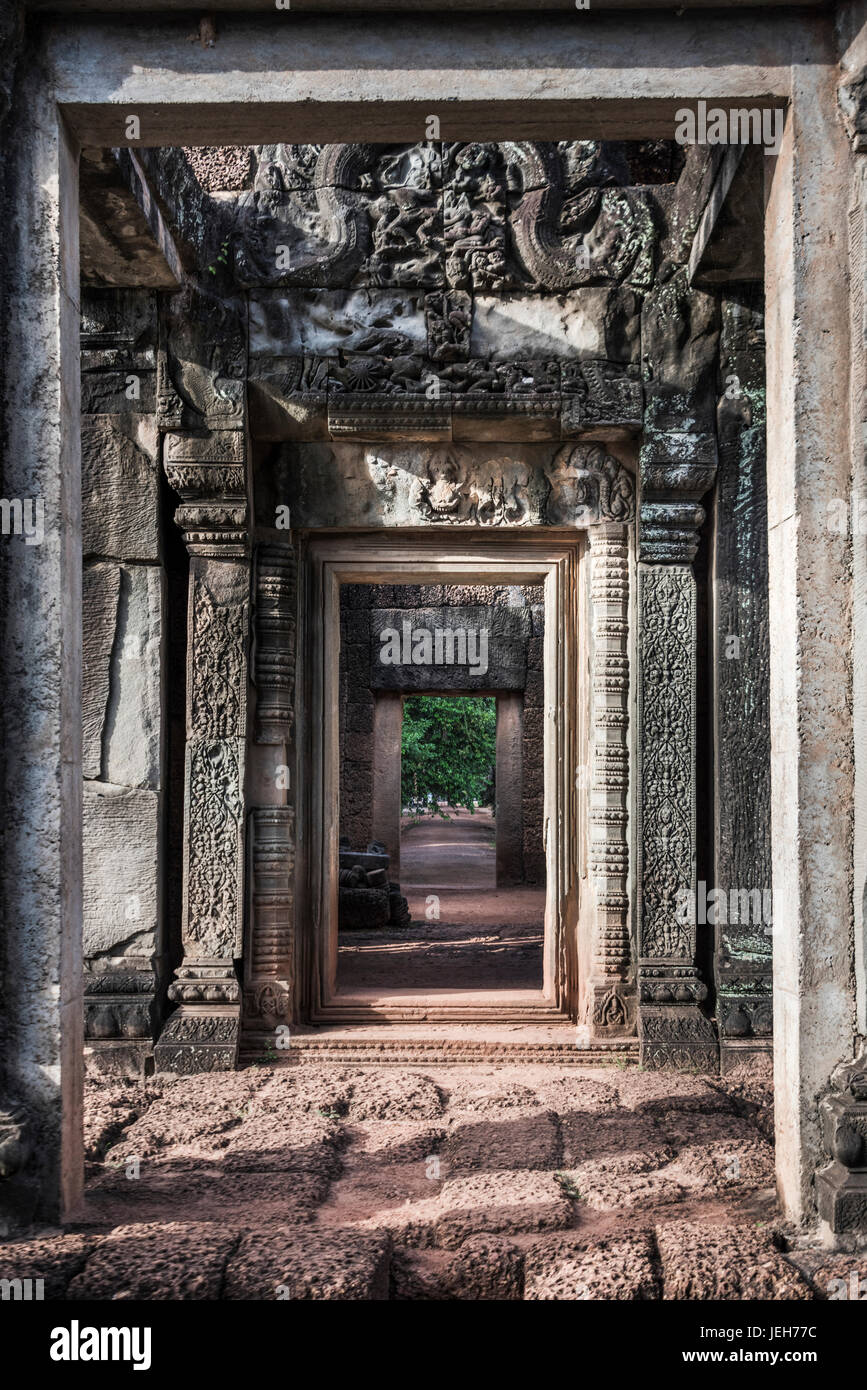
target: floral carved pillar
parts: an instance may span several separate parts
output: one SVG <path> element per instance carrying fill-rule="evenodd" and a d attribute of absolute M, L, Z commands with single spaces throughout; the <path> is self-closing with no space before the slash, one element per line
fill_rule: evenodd
<path fill-rule="evenodd" d="M 654 433 L 642 448 L 638 586 L 638 828 L 639 1034 L 643 1066 L 716 1069 L 718 1057 L 715 1029 L 701 1007 L 708 993 L 696 965 L 695 891 L 696 887 L 696 712 L 697 642 L 696 581 L 692 565 L 704 512 L 698 501 L 712 484 L 716 469 L 716 444 L 714 436 L 671 431 Z"/>
<path fill-rule="evenodd" d="M 182 933 L 183 960 L 169 989 L 169 999 L 180 1006 L 168 1019 L 155 1049 L 157 1070 L 184 1073 L 234 1067 L 237 1058 L 240 1020 L 240 989 L 234 962 L 241 957 L 244 908 L 244 789 L 246 734 L 247 644 L 250 577 L 247 522 L 245 434 L 240 429 L 166 434 L 163 463 L 168 481 L 182 499 L 175 516 L 190 554 L 188 617 Z"/>

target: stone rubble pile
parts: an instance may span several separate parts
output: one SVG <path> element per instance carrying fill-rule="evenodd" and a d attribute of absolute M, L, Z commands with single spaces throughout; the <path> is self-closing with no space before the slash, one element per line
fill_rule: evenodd
<path fill-rule="evenodd" d="M 366 851 L 354 851 L 346 837 L 341 837 L 339 848 L 339 871 L 338 914 L 339 930 L 373 929 L 387 927 L 410 928 L 411 918 L 407 900 L 400 892 L 400 883 L 388 880 L 389 854 L 383 845 L 375 841 L 368 844 Z"/>

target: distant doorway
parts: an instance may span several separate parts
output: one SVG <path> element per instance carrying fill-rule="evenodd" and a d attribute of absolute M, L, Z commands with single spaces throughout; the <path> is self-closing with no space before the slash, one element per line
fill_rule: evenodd
<path fill-rule="evenodd" d="M 469 540 L 471 552 L 443 553 L 440 537 L 317 538 L 310 542 L 306 612 L 325 618 L 310 624 L 310 778 L 302 777 L 302 815 L 309 813 L 308 868 L 319 986 L 310 1021 L 497 1019 L 503 1022 L 554 1019 L 574 1010 L 578 893 L 574 790 L 577 764 L 576 687 L 576 584 L 581 540 L 526 535 Z M 434 785 L 411 796 L 403 779 L 405 709 L 408 738 L 419 738 L 416 699 L 425 697 L 428 710 L 473 710 L 486 727 L 486 754 L 478 757 L 478 720 L 453 720 L 429 762 L 442 772 L 447 751 L 453 775 L 475 768 L 475 783 Z M 502 831 L 510 822 L 508 855 L 502 852 Z"/>
<path fill-rule="evenodd" d="M 528 734 L 542 696 L 543 594 L 539 585 L 406 585 L 345 585 L 341 592 L 341 821 L 337 995 L 374 997 L 387 990 L 405 993 L 542 990 L 545 901 L 541 801 L 523 803 L 525 750 L 536 764 L 527 777 L 528 789 L 542 790 L 541 739 L 523 746 L 525 703 L 528 699 Z M 524 835 L 534 883 L 527 888 L 524 870 Z"/>

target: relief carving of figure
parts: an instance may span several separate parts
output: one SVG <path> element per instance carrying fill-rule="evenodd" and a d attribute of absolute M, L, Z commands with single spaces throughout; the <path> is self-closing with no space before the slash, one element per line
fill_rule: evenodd
<path fill-rule="evenodd" d="M 417 479 L 413 486 L 410 499 L 411 505 L 430 521 L 453 521 L 459 519 L 459 514 L 464 495 L 464 486 L 458 463 L 452 454 L 447 454 L 443 457 L 429 460 L 423 477 Z"/>
<path fill-rule="evenodd" d="M 549 524 L 585 525 L 600 521 L 629 522 L 634 518 L 634 484 L 632 478 L 616 458 L 608 454 L 600 444 L 567 445 L 557 451 L 546 474 L 551 489 L 546 506 L 546 517 Z"/>

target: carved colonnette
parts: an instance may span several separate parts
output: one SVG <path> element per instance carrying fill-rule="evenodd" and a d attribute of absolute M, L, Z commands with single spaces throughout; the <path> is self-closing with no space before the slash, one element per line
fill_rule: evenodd
<path fill-rule="evenodd" d="M 249 589 L 245 434 L 239 429 L 167 435 L 164 441 L 164 467 L 168 481 L 182 499 L 175 516 L 190 554 L 182 933 L 183 960 L 169 989 L 169 998 L 180 1006 L 169 1018 L 154 1051 L 158 1070 L 186 1072 L 234 1067 L 237 1056 L 241 996 L 234 963 L 242 954 L 244 907 L 244 782 L 246 751 L 247 653 Z"/>
<path fill-rule="evenodd" d="M 629 860 L 628 824 L 629 816 L 629 600 L 630 594 L 629 533 L 625 525 L 604 522 L 588 531 L 593 624 L 592 693 L 592 765 L 589 813 L 590 866 L 594 895 L 594 919 L 588 1013 L 588 1020 L 593 1037 L 634 1034 L 636 1008 L 628 890 Z"/>
<path fill-rule="evenodd" d="M 716 909 L 716 1014 L 720 1033 L 721 1067 L 724 1072 L 757 1052 L 771 1053 L 773 1031 L 771 885 L 771 788 L 770 766 L 768 557 L 764 377 L 764 321 L 761 285 L 733 285 L 724 290 L 721 315 L 720 386 L 717 420 L 720 459 L 716 501 L 714 614 L 715 720 L 715 880 L 726 910 Z"/>
<path fill-rule="evenodd" d="M 685 266 L 670 265 L 661 272 L 642 312 L 642 350 L 647 388 L 644 434 L 639 457 L 640 498 L 638 551 L 637 836 L 637 892 L 640 1050 L 644 1066 L 716 1070 L 718 1063 L 717 1031 L 701 1007 L 709 994 L 696 962 L 696 694 L 698 649 L 696 576 L 693 567 L 705 511 L 699 502 L 714 485 L 717 468 L 715 417 L 719 313 L 716 298 L 692 287 Z"/>
<path fill-rule="evenodd" d="M 295 1015 L 294 904 L 295 820 L 293 776 L 289 752 L 293 731 L 296 637 L 296 558 L 290 543 L 268 541 L 256 547 L 253 680 L 256 696 L 254 747 L 275 804 L 256 805 L 250 812 L 250 866 L 248 926 L 244 956 L 244 1029 L 270 1034 L 273 1043 L 275 1030 Z"/>

